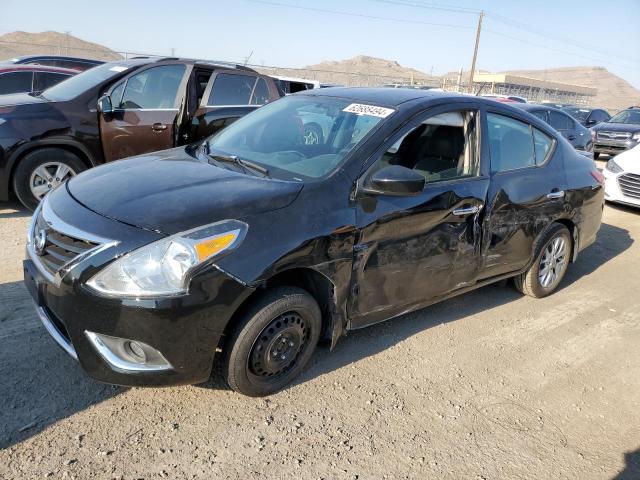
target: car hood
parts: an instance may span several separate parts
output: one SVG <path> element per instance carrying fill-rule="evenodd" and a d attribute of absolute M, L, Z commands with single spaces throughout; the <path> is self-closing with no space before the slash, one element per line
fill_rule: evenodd
<path fill-rule="evenodd" d="M 614 157 L 615 162 L 627 173 L 640 174 L 640 144 L 632 149 L 626 151 Z"/>
<path fill-rule="evenodd" d="M 595 131 L 607 131 L 626 132 L 630 132 L 634 133 L 640 131 L 640 125 L 636 124 L 610 123 L 612 122 L 602 122 L 591 128 Z"/>
<path fill-rule="evenodd" d="M 67 184 L 67 189 L 76 200 L 87 208 L 101 215 L 127 224 L 169 235 L 225 219 L 240 219 L 248 215 L 270 211 L 286 207 L 296 198 L 303 186 L 301 182 L 284 181 L 252 176 L 212 165 L 194 155 L 190 147 L 182 147 L 131 158 L 91 169 L 72 179 Z"/>

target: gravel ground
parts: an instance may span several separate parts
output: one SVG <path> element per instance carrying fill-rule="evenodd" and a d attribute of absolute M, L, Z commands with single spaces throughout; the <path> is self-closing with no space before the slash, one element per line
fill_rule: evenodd
<path fill-rule="evenodd" d="M 570 269 L 560 291 L 547 299 L 537 300 L 519 295 L 511 286 L 494 285 L 347 336 L 332 353 L 322 346 L 297 385 L 267 399 L 251 399 L 229 392 L 217 377 L 204 385 L 163 389 L 128 389 L 98 384 L 85 376 L 78 366 L 55 345 L 38 322 L 28 294 L 21 281 L 24 234 L 29 216 L 7 204 L 0 206 L 0 479 L 56 478 L 242 478 L 366 479 L 370 478 L 507 479 L 640 479 L 640 458 L 640 212 L 607 205 L 599 238 Z"/>

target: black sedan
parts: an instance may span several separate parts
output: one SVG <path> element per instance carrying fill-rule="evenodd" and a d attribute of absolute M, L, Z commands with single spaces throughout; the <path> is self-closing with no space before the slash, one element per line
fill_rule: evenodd
<path fill-rule="evenodd" d="M 232 389 L 251 396 L 267 395 L 287 385 L 301 372 L 321 338 L 334 345 L 345 332 L 370 325 L 509 277 L 520 291 L 537 298 L 552 294 L 579 253 L 594 241 L 600 225 L 603 205 L 603 176 L 558 133 L 541 120 L 521 110 L 481 98 L 412 89 L 365 89 L 331 88 L 295 94 L 258 109 L 198 146 L 181 147 L 109 164 L 85 172 L 53 190 L 37 208 L 29 231 L 23 275 L 48 333 L 93 377 L 104 382 L 136 386 L 188 384 L 206 381 L 216 360 Z M 304 122 L 322 116 L 329 125 L 328 134 L 317 144 L 303 142 Z"/>
<path fill-rule="evenodd" d="M 545 105 L 527 104 L 512 104 L 527 111 L 550 125 L 559 132 L 578 150 L 589 152 L 593 151 L 593 145 L 592 136 L 590 130 L 584 126 L 570 115 L 556 108 Z"/>

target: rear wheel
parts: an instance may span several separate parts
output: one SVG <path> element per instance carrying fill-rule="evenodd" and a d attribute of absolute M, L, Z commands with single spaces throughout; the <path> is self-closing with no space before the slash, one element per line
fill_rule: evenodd
<path fill-rule="evenodd" d="M 570 232 L 564 225 L 554 224 L 537 245 L 542 245 L 534 262 L 526 272 L 514 278 L 516 288 L 524 294 L 537 298 L 542 298 L 552 293 L 561 282 L 568 268 L 572 247 L 572 240 Z"/>
<path fill-rule="evenodd" d="M 29 153 L 19 160 L 13 179 L 13 187 L 17 197 L 24 206 L 31 210 L 35 209 L 40 201 L 50 190 L 86 169 L 84 163 L 74 154 L 63 149 L 55 148 L 43 148 Z"/>
<path fill-rule="evenodd" d="M 315 300 L 304 290 L 293 287 L 280 287 L 269 291 L 254 301 L 250 308 L 245 312 L 225 346 L 224 374 L 230 387 L 237 392 L 250 396 L 264 396 L 275 392 L 286 386 L 301 372 L 313 353 L 319 338 L 322 323 L 320 310 Z"/>

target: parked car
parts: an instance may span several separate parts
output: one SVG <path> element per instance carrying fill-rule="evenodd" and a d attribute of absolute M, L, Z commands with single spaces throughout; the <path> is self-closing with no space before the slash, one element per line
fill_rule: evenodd
<path fill-rule="evenodd" d="M 585 152 L 590 152 L 594 149 L 590 131 L 571 116 L 555 108 L 544 105 L 528 104 L 512 104 L 513 106 L 527 111 L 548 124 L 560 133 L 578 150 Z"/>
<path fill-rule="evenodd" d="M 489 98 L 501 102 L 508 103 L 512 102 L 523 103 L 528 103 L 527 99 L 524 97 L 514 95 L 492 94 L 483 94 L 479 96 Z"/>
<path fill-rule="evenodd" d="M 581 107 L 571 106 L 569 107 L 563 107 L 561 110 L 570 115 L 582 125 L 586 127 L 591 127 L 596 125 L 601 122 L 608 121 L 611 117 L 607 111 L 603 109 L 587 107 Z"/>
<path fill-rule="evenodd" d="M 0 64 L 13 64 L 36 65 L 57 67 L 70 69 L 78 71 L 83 71 L 105 63 L 105 62 L 98 60 L 56 55 L 29 55 L 14 58 L 0 62 Z"/>
<path fill-rule="evenodd" d="M 321 337 L 333 345 L 347 331 L 364 327 L 506 278 L 513 278 L 519 291 L 540 299 L 556 290 L 571 263 L 597 236 L 603 208 L 603 177 L 592 162 L 577 153 L 559 133 L 529 113 L 482 98 L 419 90 L 334 88 L 316 89 L 286 97 L 255 111 L 204 142 L 92 168 L 51 192 L 34 214 L 27 241 L 28 257 L 24 264 L 25 282 L 35 301 L 40 318 L 51 335 L 94 379 L 122 385 L 176 385 L 206 381 L 216 360 L 232 389 L 251 396 L 267 395 L 288 385 L 304 368 Z M 333 120 L 331 132 L 321 144 L 307 145 L 301 139 L 299 115 L 311 109 L 324 109 Z"/>
<path fill-rule="evenodd" d="M 26 93 L 42 91 L 56 84 L 77 74 L 78 71 L 64 68 L 33 65 L 0 65 L 0 95 L 4 95 L 18 93 Z"/>
<path fill-rule="evenodd" d="M 305 79 L 288 77 L 280 76 L 272 76 L 282 93 L 286 94 L 290 94 L 298 92 L 312 89 L 316 88 L 320 88 L 320 82 L 315 80 L 311 80 Z"/>
<path fill-rule="evenodd" d="M 608 161 L 603 171 L 605 179 L 605 200 L 607 201 L 625 204 L 633 206 L 640 207 L 640 144 L 631 149 L 619 154 Z"/>
<path fill-rule="evenodd" d="M 594 143 L 594 158 L 597 159 L 601 154 L 616 155 L 625 151 L 633 148 L 640 143 L 640 107 L 632 107 L 616 114 L 609 120 L 596 125 L 591 128 L 592 135 Z"/>
<path fill-rule="evenodd" d="M 7 200 L 12 190 L 25 206 L 32 209 L 50 189 L 83 170 L 113 160 L 190 143 L 207 137 L 263 104 L 279 98 L 279 93 L 273 80 L 250 69 L 237 65 L 171 58 L 165 59 L 139 58 L 126 61 L 104 64 L 82 73 L 35 96 L 25 94 L 0 96 L 0 200 Z"/>

